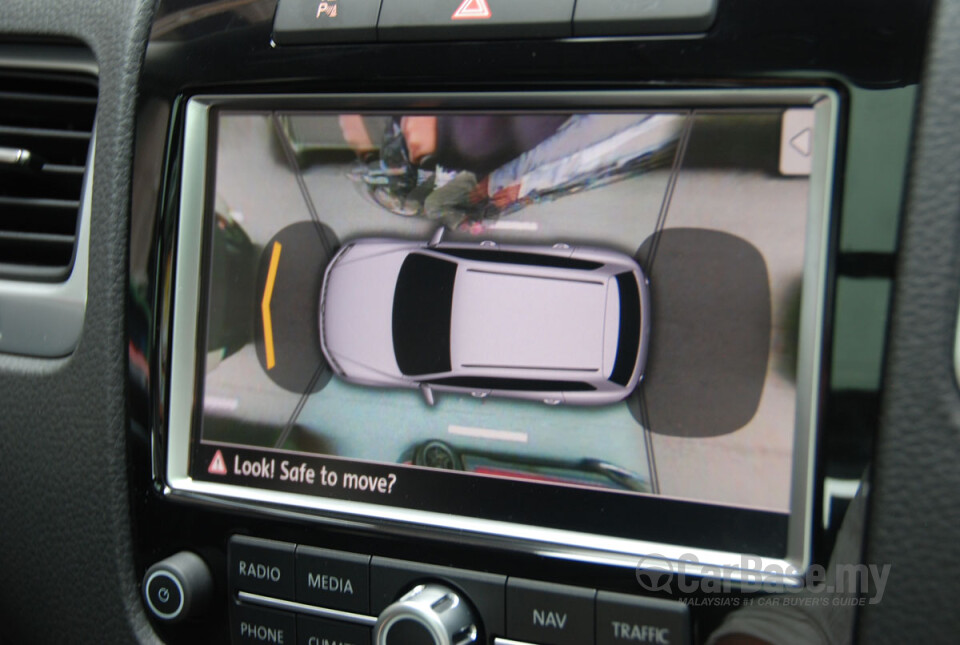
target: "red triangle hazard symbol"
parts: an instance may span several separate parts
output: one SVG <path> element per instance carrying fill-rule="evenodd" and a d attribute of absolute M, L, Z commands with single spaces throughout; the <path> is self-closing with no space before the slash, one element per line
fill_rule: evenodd
<path fill-rule="evenodd" d="M 489 19 L 492 15 L 486 0 L 464 0 L 457 10 L 453 14 L 451 20 L 474 19 Z"/>
<path fill-rule="evenodd" d="M 208 468 L 208 473 L 219 475 L 227 475 L 227 469 L 224 458 L 221 451 L 217 450 Z"/>

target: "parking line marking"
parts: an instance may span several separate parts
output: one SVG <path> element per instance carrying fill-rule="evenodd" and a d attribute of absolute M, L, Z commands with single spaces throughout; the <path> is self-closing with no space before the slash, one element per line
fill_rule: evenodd
<path fill-rule="evenodd" d="M 275 365 L 274 343 L 270 307 L 282 246 L 279 242 L 275 241 L 273 245 L 270 263 L 263 297 L 261 306 L 263 322 L 266 364 L 267 370 L 272 369 Z"/>
<path fill-rule="evenodd" d="M 538 222 L 526 221 L 510 221 L 498 220 L 487 224 L 487 227 L 492 230 L 504 230 L 527 231 L 536 231 L 540 228 Z"/>
<path fill-rule="evenodd" d="M 220 412 L 232 412 L 237 410 L 239 406 L 239 400 L 234 398 L 206 395 L 203 400 L 205 411 Z"/>
<path fill-rule="evenodd" d="M 453 425 L 448 426 L 448 433 L 455 435 L 469 437 L 521 443 L 528 443 L 528 435 L 526 432 L 501 430 Z"/>

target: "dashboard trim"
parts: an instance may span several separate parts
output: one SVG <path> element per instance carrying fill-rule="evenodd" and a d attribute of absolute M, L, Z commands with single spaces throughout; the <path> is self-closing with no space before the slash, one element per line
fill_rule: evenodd
<path fill-rule="evenodd" d="M 265 596 L 243 591 L 238 591 L 237 596 L 240 601 L 247 602 L 251 604 L 268 608 L 295 612 L 302 614 L 369 627 L 375 626 L 378 617 L 337 610 L 278 598 Z"/>

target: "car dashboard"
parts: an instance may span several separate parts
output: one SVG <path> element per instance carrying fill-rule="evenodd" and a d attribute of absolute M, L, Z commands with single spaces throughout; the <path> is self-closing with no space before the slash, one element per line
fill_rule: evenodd
<path fill-rule="evenodd" d="M 960 6 L 950 1 L 764 3 L 751 0 L 421 0 L 156 0 L 9 0 L 0 11 L 0 623 L 0 643 L 103 642 L 502 645 L 950 642 L 958 627 L 950 589 L 956 578 L 960 343 Z"/>

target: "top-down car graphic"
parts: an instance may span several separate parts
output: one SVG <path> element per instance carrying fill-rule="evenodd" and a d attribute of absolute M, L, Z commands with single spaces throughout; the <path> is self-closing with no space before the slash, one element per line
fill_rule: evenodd
<path fill-rule="evenodd" d="M 430 241 L 361 238 L 345 245 L 330 262 L 323 281 L 319 318 L 322 349 L 334 373 L 346 381 L 367 386 L 420 388 L 427 402 L 432 405 L 435 391 L 469 392 L 473 397 L 499 396 L 542 401 L 548 404 L 598 405 L 614 403 L 628 397 L 643 375 L 649 334 L 648 285 L 640 266 L 631 257 L 615 251 L 558 244 L 552 247 L 500 245 L 489 241 L 478 243 L 444 243 L 441 228 Z"/>

